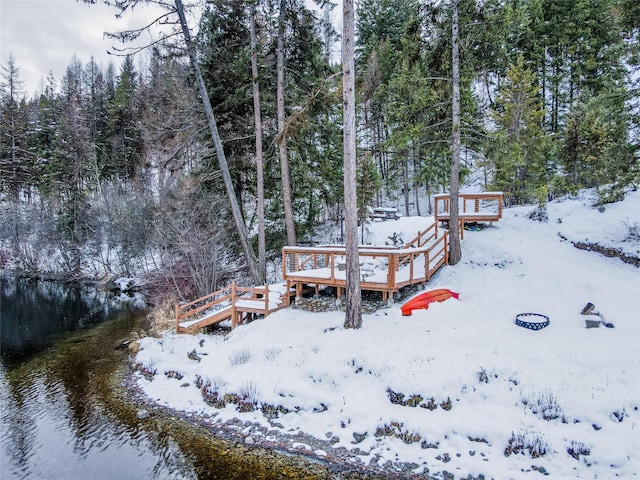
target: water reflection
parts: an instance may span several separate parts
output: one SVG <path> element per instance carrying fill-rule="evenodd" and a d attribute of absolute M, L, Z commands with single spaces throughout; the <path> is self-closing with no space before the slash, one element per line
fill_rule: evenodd
<path fill-rule="evenodd" d="M 46 351 L 27 360 L 0 365 L 0 476 L 3 480 L 12 479 L 156 478 L 161 479 L 197 479 L 190 461 L 182 454 L 178 445 L 169 439 L 165 440 L 153 430 L 143 430 L 135 419 L 135 408 L 112 395 L 115 370 L 122 367 L 126 353 L 113 350 L 117 341 L 141 321 L 131 312 L 124 312 L 115 318 L 93 327 L 61 338 L 61 330 L 44 328 L 59 337 L 57 344 Z M 80 304 L 82 311 L 88 311 L 77 296 L 72 296 L 75 308 Z M 73 330 L 79 328 L 77 323 L 71 322 Z M 30 295 L 36 300 L 44 297 L 37 295 Z M 66 318 L 59 324 L 67 324 Z M 91 312 L 101 310 L 94 307 Z"/>
<path fill-rule="evenodd" d="M 0 476 L 1 480 L 44 479 L 168 479 L 273 480 L 285 478 L 306 479 L 338 479 L 375 478 L 351 473 L 337 473 L 326 466 L 303 461 L 299 458 L 252 448 L 219 438 L 213 433 L 152 408 L 150 417 L 142 420 L 137 417 L 138 407 L 126 395 L 126 387 L 120 384 L 127 367 L 127 351 L 114 348 L 124 338 L 146 326 L 144 317 L 129 309 L 112 316 L 114 306 L 107 304 L 92 305 L 90 291 L 67 292 L 54 286 L 29 290 L 29 284 L 12 284 L 5 281 L 0 285 L 1 299 L 3 360 L 0 364 Z M 71 306 L 57 306 L 47 300 L 61 298 Z M 63 312 L 59 319 L 51 312 Z M 79 312 L 82 318 L 73 318 Z"/>
<path fill-rule="evenodd" d="M 0 278 L 0 345 L 2 358 L 6 362 L 13 362 L 49 347 L 65 332 L 72 331 L 103 321 L 124 306 L 121 302 L 113 302 L 110 293 L 99 289 L 67 285 L 56 282 L 34 281 L 22 280 L 18 281 Z"/>
<path fill-rule="evenodd" d="M 2 379 L 2 436 L 0 440 L 2 447 L 0 473 L 1 479 L 67 479 L 162 478 L 171 479 L 196 478 L 195 474 L 189 474 L 186 468 L 175 468 L 178 462 L 188 465 L 177 447 L 171 446 L 171 451 L 154 455 L 157 448 L 143 432 L 137 431 L 132 435 L 124 428 L 101 417 L 100 408 L 86 420 L 94 419 L 95 423 L 84 422 L 80 425 L 69 415 L 73 410 L 62 387 L 58 385 L 53 386 L 38 378 L 32 378 L 25 384 L 12 388 Z M 162 460 L 170 456 L 174 461 L 168 464 Z M 25 392 L 20 387 L 27 387 Z"/>

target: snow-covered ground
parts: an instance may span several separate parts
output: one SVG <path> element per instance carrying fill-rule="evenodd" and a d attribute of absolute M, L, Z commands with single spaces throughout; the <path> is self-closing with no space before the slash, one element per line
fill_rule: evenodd
<path fill-rule="evenodd" d="M 162 339 L 143 338 L 136 362 L 155 374 L 151 380 L 140 375 L 139 384 L 152 400 L 185 412 L 213 415 L 215 423 L 234 419 L 255 422 L 293 437 L 301 431 L 348 449 L 358 449 L 356 460 L 389 468 L 401 462 L 414 463 L 414 472 L 440 476 L 446 470 L 458 478 L 482 474 L 487 478 L 535 478 L 547 472 L 551 478 L 637 478 L 640 472 L 640 270 L 619 260 L 574 248 L 570 242 L 583 241 L 619 248 L 636 257 L 640 256 L 640 192 L 629 192 L 624 202 L 605 206 L 604 212 L 592 207 L 593 200 L 586 191 L 581 196 L 548 204 L 549 223 L 534 222 L 526 217 L 531 207 L 506 208 L 503 220 L 481 231 L 465 231 L 462 262 L 442 269 L 425 289 L 447 288 L 460 293 L 460 300 L 450 299 L 403 318 L 399 303 L 365 316 L 360 330 L 345 330 L 343 311 L 316 313 L 288 308 L 238 328 L 226 336 L 166 334 Z M 411 217 L 371 225 L 371 243 L 384 244 L 393 233 L 402 233 L 407 241 L 431 222 L 430 218 Z M 201 385 L 219 395 L 234 394 L 258 409 L 243 413 L 233 402 L 220 409 L 205 403 Z M 515 316 L 522 313 L 541 313 L 551 318 L 549 327 L 535 331 L 515 325 Z M 612 327 L 586 328 L 581 309 L 590 301 Z M 280 408 L 276 418 L 267 419 L 259 407 L 267 405 Z M 194 349 L 201 361 L 187 357 Z"/>

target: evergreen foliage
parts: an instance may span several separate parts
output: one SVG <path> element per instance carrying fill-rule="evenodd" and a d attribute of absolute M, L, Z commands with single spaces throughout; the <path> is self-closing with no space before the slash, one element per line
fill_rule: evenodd
<path fill-rule="evenodd" d="M 92 58 L 85 66 L 75 57 L 61 80 L 49 75 L 37 96 L 22 90 L 18 58 L 2 59 L 0 110 L 0 253 L 14 266 L 33 273 L 45 268 L 74 277 L 99 264 L 103 271 L 122 274 L 163 269 L 175 272 L 174 287 L 184 293 L 210 288 L 222 272 L 205 274 L 203 261 L 194 261 L 192 245 L 169 241 L 166 231 L 190 230 L 181 236 L 218 258 L 226 252 L 238 253 L 218 166 L 187 64 L 160 42 L 152 50 L 147 71 L 136 71 L 133 57 L 126 57 L 117 70 L 112 63 L 103 69 Z M 586 187 L 598 188 L 602 202 L 614 200 L 640 181 L 640 9 L 634 0 L 458 0 L 460 44 L 461 147 L 460 176 L 502 191 L 509 203 L 539 202 Z M 363 0 L 357 5 L 356 54 L 358 200 L 361 217 L 369 206 L 399 206 L 407 214 L 431 214 L 419 210 L 419 199 L 448 189 L 451 184 L 452 118 L 451 1 Z M 321 221 L 339 219 L 343 201 L 342 103 L 341 65 L 334 56 L 336 35 L 327 22 L 328 9 L 317 13 L 300 0 L 256 1 L 257 56 L 264 144 L 265 209 L 268 247 L 276 256 L 285 241 L 276 98 L 276 54 L 279 7 L 285 6 L 285 129 L 296 232 L 300 239 Z M 255 136 L 250 61 L 249 3 L 235 0 L 211 0 L 201 14 L 197 41 L 198 57 L 231 172 L 233 188 L 251 232 L 256 224 Z M 181 199 L 190 199 L 198 215 L 215 216 L 204 224 Z M 210 235 L 225 245 L 213 247 L 204 240 Z"/>

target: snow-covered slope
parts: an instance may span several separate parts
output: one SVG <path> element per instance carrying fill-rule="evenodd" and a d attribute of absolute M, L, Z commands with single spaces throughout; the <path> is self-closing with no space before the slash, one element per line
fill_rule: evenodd
<path fill-rule="evenodd" d="M 624 202 L 607 206 L 603 212 L 592 208 L 588 195 L 549 204 L 549 223 L 527 220 L 530 207 L 506 208 L 503 219 L 489 228 L 464 234 L 462 262 L 442 269 L 426 289 L 448 288 L 460 293 L 460 301 L 452 299 L 402 317 L 399 303 L 364 317 L 361 330 L 343 330 L 344 312 L 313 313 L 289 308 L 237 329 L 225 337 L 201 335 L 143 339 L 136 361 L 148 371 L 156 371 L 151 380 L 140 376 L 139 383 L 152 400 L 176 409 L 214 417 L 211 422 L 224 422 L 233 418 L 254 422 L 299 441 L 294 435 L 301 431 L 355 452 L 354 461 L 391 468 L 403 462 L 412 463 L 413 472 L 441 476 L 445 470 L 457 478 L 482 474 L 487 478 L 536 478 L 547 471 L 551 478 L 636 478 L 640 470 L 640 270 L 621 261 L 574 248 L 571 242 L 586 241 L 620 249 L 637 256 L 640 246 L 636 233 L 640 223 L 640 192 L 630 192 Z M 395 233 L 404 233 L 407 241 L 432 220 L 413 217 L 370 225 L 371 243 L 382 243 Z M 246 404 L 255 404 L 259 409 L 242 413 L 233 402 L 220 409 L 204 402 L 202 383 L 219 396 L 235 394 Z M 515 316 L 522 313 L 540 313 L 550 318 L 550 326 L 535 332 L 515 325 Z M 613 327 L 586 328 L 581 309 L 590 301 Z M 269 405 L 278 410 L 276 418 L 267 419 L 259 407 Z M 201 361 L 197 362 L 186 355 L 195 349 Z M 180 372 L 181 381 L 164 374 L 170 371 Z M 315 451 L 321 457 L 329 448 Z"/>

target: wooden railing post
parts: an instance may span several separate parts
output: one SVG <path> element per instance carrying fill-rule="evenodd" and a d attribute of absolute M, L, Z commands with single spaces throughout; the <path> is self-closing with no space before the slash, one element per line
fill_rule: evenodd
<path fill-rule="evenodd" d="M 285 248 L 283 248 L 282 251 L 282 278 L 286 278 L 287 269 L 287 265 L 286 261 L 287 253 Z"/>
<path fill-rule="evenodd" d="M 176 333 L 179 333 L 179 304 L 176 304 L 175 307 L 176 328 Z"/>
<path fill-rule="evenodd" d="M 410 281 L 413 282 L 414 276 L 414 261 L 415 257 L 413 253 L 410 253 Z"/>
<path fill-rule="evenodd" d="M 446 265 L 449 265 L 449 258 L 448 239 L 448 232 L 447 230 L 444 234 L 445 262 Z"/>
<path fill-rule="evenodd" d="M 335 254 L 333 253 L 331 253 L 330 258 L 330 279 L 333 283 L 335 280 Z"/>
<path fill-rule="evenodd" d="M 265 292 L 264 296 L 265 302 L 265 311 L 264 316 L 268 315 L 269 311 L 269 285 L 267 284 L 265 284 Z"/>
<path fill-rule="evenodd" d="M 235 305 L 236 301 L 236 284 L 235 280 L 233 280 L 231 286 L 231 304 L 232 326 L 232 331 L 235 327 L 237 322 L 236 313 L 236 309 Z"/>
<path fill-rule="evenodd" d="M 427 283 L 430 279 L 430 252 L 428 249 L 425 253 L 425 276 Z"/>
<path fill-rule="evenodd" d="M 388 272 L 387 285 L 389 289 L 395 288 L 395 281 L 397 262 L 397 256 L 394 254 L 390 254 L 386 257 L 388 257 Z"/>

